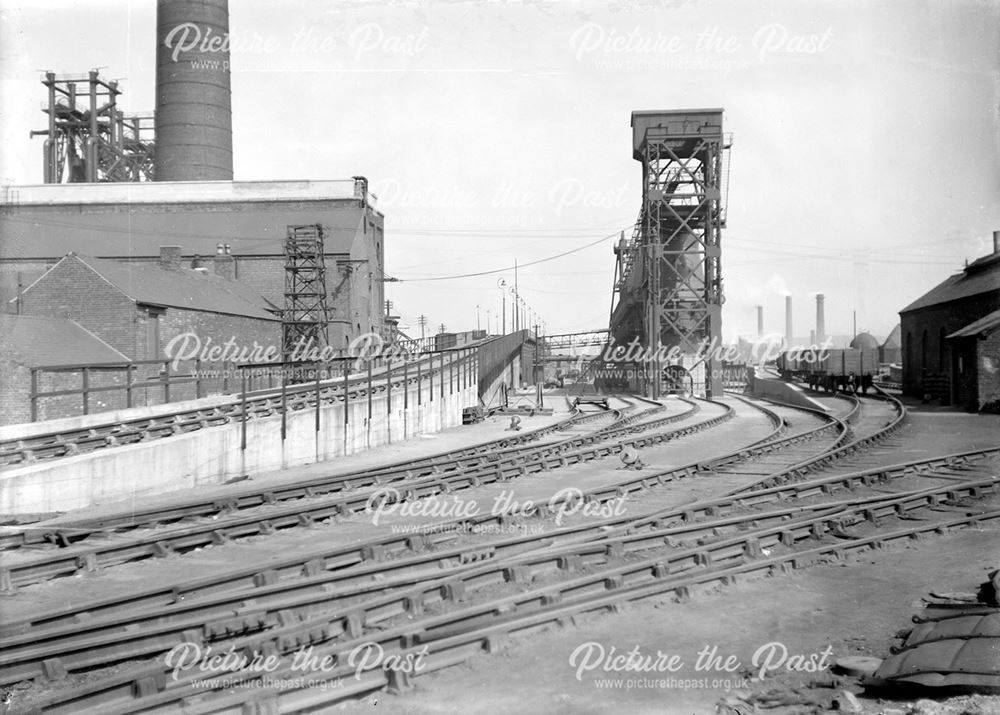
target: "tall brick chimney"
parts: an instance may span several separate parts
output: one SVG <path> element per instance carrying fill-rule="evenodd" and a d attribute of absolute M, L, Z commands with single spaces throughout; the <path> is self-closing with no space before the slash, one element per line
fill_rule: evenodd
<path fill-rule="evenodd" d="M 785 298 L 785 318 L 786 322 L 785 331 L 785 338 L 786 348 L 791 348 L 794 339 L 793 332 L 792 305 L 792 296 L 788 294 Z"/>
<path fill-rule="evenodd" d="M 826 338 L 825 327 L 825 298 L 823 294 L 816 294 L 816 342 L 823 344 Z"/>

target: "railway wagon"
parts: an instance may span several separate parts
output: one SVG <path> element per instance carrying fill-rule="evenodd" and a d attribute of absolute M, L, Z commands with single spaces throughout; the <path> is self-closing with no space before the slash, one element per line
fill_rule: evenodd
<path fill-rule="evenodd" d="M 860 387 L 865 393 L 872 384 L 873 376 L 879 373 L 878 349 L 818 349 L 804 348 L 784 352 L 777 358 L 777 367 L 784 380 L 805 382 L 813 389 L 856 391 Z"/>

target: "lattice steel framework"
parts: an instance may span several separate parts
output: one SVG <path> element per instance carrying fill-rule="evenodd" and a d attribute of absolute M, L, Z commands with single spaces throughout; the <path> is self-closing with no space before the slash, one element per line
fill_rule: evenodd
<path fill-rule="evenodd" d="M 128 182 L 149 181 L 153 178 L 155 154 L 153 113 L 127 114 L 119 108 L 118 99 L 121 94 L 117 81 L 104 81 L 95 70 L 86 76 L 58 77 L 49 71 L 41 82 L 48 88 L 48 99 L 42 108 L 48 117 L 48 128 L 32 131 L 31 136 L 47 136 L 43 148 L 44 183 L 107 182 Z"/>
<path fill-rule="evenodd" d="M 688 369 L 704 362 L 706 393 L 710 396 L 722 393 L 721 369 L 709 348 L 721 345 L 721 308 L 724 300 L 721 267 L 721 231 L 725 224 L 725 200 L 728 182 L 728 150 L 732 142 L 722 131 L 722 109 L 632 113 L 634 157 L 642 163 L 642 205 L 633 236 L 629 240 L 623 236 L 615 250 L 617 259 L 610 332 L 619 343 L 636 336 L 652 353 L 676 347 L 681 353 L 695 359 L 686 361 Z M 659 396 L 662 365 L 651 371 L 650 393 Z"/>
<path fill-rule="evenodd" d="M 318 224 L 288 226 L 285 242 L 285 307 L 282 319 L 284 360 L 290 360 L 296 348 L 301 356 L 306 351 L 320 351 L 328 345 L 329 316 L 325 275 L 323 228 Z"/>

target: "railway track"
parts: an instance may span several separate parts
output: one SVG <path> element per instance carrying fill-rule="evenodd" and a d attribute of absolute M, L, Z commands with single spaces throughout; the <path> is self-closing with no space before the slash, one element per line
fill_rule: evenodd
<path fill-rule="evenodd" d="M 0 662 L 7 682 L 28 677 L 58 678 L 67 673 L 126 662 L 128 670 L 38 700 L 45 712 L 206 712 L 292 712 L 321 707 L 387 686 L 405 690 L 414 674 L 376 669 L 358 671 L 349 661 L 352 650 L 375 643 L 386 653 L 404 656 L 423 651 L 426 664 L 419 675 L 498 648 L 508 637 L 564 622 L 583 612 L 614 610 L 631 601 L 673 594 L 687 598 L 694 590 L 805 566 L 891 543 L 996 520 L 1000 511 L 978 509 L 972 501 L 997 493 L 999 448 L 895 464 L 884 464 L 847 472 L 833 465 L 858 462 L 865 449 L 889 438 L 906 415 L 887 398 L 880 413 L 855 405 L 838 418 L 817 415 L 791 420 L 770 408 L 771 433 L 743 448 L 679 468 L 652 473 L 637 472 L 613 484 L 586 492 L 581 499 L 593 505 L 640 492 L 647 494 L 676 480 L 738 475 L 745 483 L 722 495 L 635 515 L 603 519 L 507 539 L 476 539 L 476 531 L 512 521 L 501 514 L 460 521 L 474 537 L 466 543 L 444 528 L 289 558 L 265 572 L 249 569 L 85 605 L 4 626 Z M 329 656 L 329 672 L 312 674 L 314 683 L 337 683 L 336 688 L 268 687 L 240 690 L 206 687 L 205 679 L 225 676 L 236 681 L 261 675 L 247 669 L 172 677 L 161 662 L 135 665 L 182 643 L 267 653 L 280 659 L 272 680 L 295 678 L 290 660 L 300 648 L 312 646 L 317 657 Z M 742 466 L 778 457 L 765 477 L 739 472 Z M 421 498 L 419 477 L 403 498 Z M 514 594 L 496 598 L 496 589 L 514 590 Z"/>
<path fill-rule="evenodd" d="M 361 479 L 376 483 L 383 478 L 401 475 L 408 478 L 464 469 L 517 453 L 519 447 L 565 430 L 611 417 L 620 426 L 625 426 L 648 412 L 662 411 L 662 404 L 630 418 L 623 415 L 634 408 L 634 404 L 624 409 L 574 414 L 554 424 L 428 457 L 402 461 L 375 469 L 365 469 L 297 482 L 288 486 L 277 485 L 266 488 L 249 488 L 232 491 L 223 499 L 193 500 L 165 508 L 140 509 L 100 518 L 59 521 L 49 526 L 8 529 L 0 534 L 0 551 L 29 545 L 47 543 L 58 546 L 67 546 L 96 532 L 167 524 L 181 520 L 215 515 L 289 500 L 305 498 L 356 487 Z"/>
<path fill-rule="evenodd" d="M 131 515 L 37 530 L 50 543 L 66 545 L 12 562 L 8 557 L 0 568 L 0 588 L 7 590 L 26 584 L 95 569 L 111 564 L 178 553 L 256 535 L 268 535 L 280 530 L 303 527 L 366 509 L 372 492 L 362 489 L 401 481 L 406 487 L 404 498 L 411 499 L 430 494 L 441 494 L 510 479 L 612 454 L 626 444 L 640 445 L 661 442 L 710 427 L 731 417 L 730 411 L 683 428 L 661 431 L 643 436 L 628 436 L 656 429 L 689 418 L 697 412 L 698 405 L 691 402 L 689 410 L 635 426 L 626 421 L 589 434 L 538 447 L 530 447 L 498 453 L 489 445 L 480 449 L 484 455 L 499 455 L 496 460 L 486 457 L 472 465 L 417 478 L 411 465 L 384 472 L 361 472 L 324 481 L 321 495 L 320 486 L 299 484 L 282 493 L 284 504 L 274 497 L 275 491 L 255 492 L 244 499 L 242 511 L 237 499 L 174 506 L 164 511 L 147 512 L 138 520 Z M 152 529 L 136 536 L 114 534 L 113 529 L 134 530 L 137 525 L 157 524 L 168 517 L 172 520 L 191 519 L 192 523 Z M 32 532 L 21 530 L 8 536 L 8 544 L 25 544 Z"/>
<path fill-rule="evenodd" d="M 337 614 L 345 632 L 355 628 L 352 619 L 376 629 L 390 612 L 417 598 L 426 605 L 435 603 L 436 593 L 463 592 L 510 580 L 522 582 L 536 577 L 545 563 L 558 571 L 578 570 L 666 545 L 673 548 L 689 545 L 709 546 L 695 561 L 702 564 L 717 561 L 716 542 L 728 548 L 724 537 L 745 535 L 748 525 L 763 541 L 749 548 L 753 556 L 772 545 L 774 533 L 782 545 L 844 529 L 860 520 L 875 522 L 884 518 L 909 517 L 913 510 L 938 506 L 951 513 L 962 500 L 996 493 L 998 477 L 979 475 L 889 494 L 875 493 L 860 497 L 857 492 L 884 489 L 895 481 L 914 478 L 905 470 L 892 475 L 855 474 L 844 478 L 819 480 L 758 494 L 754 500 L 711 500 L 637 520 L 608 520 L 547 533 L 544 538 L 522 537 L 493 544 L 489 565 L 470 557 L 469 547 L 438 551 L 361 568 L 321 574 L 254 590 L 252 607 L 247 607 L 245 592 L 220 593 L 181 601 L 163 608 L 149 608 L 45 629 L 36 624 L 19 624 L 20 636 L 6 637 L 0 653 L 4 682 L 161 653 L 185 641 L 205 644 L 238 633 L 269 631 L 269 637 L 281 637 L 280 627 L 293 626 L 318 611 Z M 761 512 L 761 507 L 787 503 L 792 494 L 795 504 Z M 830 502 L 828 496 L 846 490 L 851 497 Z M 917 481 L 939 473 L 927 468 Z"/>
<path fill-rule="evenodd" d="M 165 532 L 161 529 L 140 538 L 122 539 L 91 531 L 95 545 L 80 543 L 74 548 L 52 549 L 40 556 L 0 566 L 0 581 L 9 592 L 18 586 L 71 574 L 93 572 L 101 567 L 137 559 L 168 556 L 178 552 L 219 544 L 243 536 L 272 533 L 279 528 L 306 527 L 341 514 L 364 509 L 368 502 L 369 492 L 329 500 L 309 499 L 307 507 L 297 503 L 279 513 L 270 509 L 266 514 L 223 521 L 214 520 Z M 659 484 L 702 475 L 722 466 L 768 454 L 811 440 L 827 431 L 835 431 L 842 438 L 844 427 L 838 420 L 830 420 L 822 426 L 774 441 L 785 430 L 783 420 L 773 411 L 765 409 L 775 428 L 768 437 L 748 447 L 717 458 L 659 473 L 637 472 L 635 477 L 585 494 L 586 501 L 599 503 Z M 269 583 L 289 572 L 334 569 L 367 560 L 376 561 L 405 550 L 422 548 L 431 535 L 392 535 L 381 540 L 331 552 L 307 553 L 304 558 L 282 559 L 270 564 L 268 570 L 246 569 L 225 580 L 232 587 Z M 722 421 L 715 418 L 687 428 L 626 441 L 620 444 L 592 447 L 582 453 L 536 458 L 531 471 L 541 471 L 616 453 L 624 444 L 655 443 L 704 429 Z M 455 485 L 469 487 L 489 483 L 490 479 L 467 471 L 451 476 L 411 482 L 401 498 L 411 501 L 422 496 L 448 493 Z M 503 516 L 485 515 L 476 519 L 443 522 L 439 526 L 443 540 L 451 539 L 455 530 L 475 531 L 503 521 Z M 507 469 L 494 465 L 493 482 L 524 475 L 523 465 Z M 684 417 L 689 413 L 682 413 L 640 427 L 655 427 Z M 616 432 L 597 432 L 593 436 L 619 436 Z M 179 597 L 174 587 L 171 597 Z M 223 588 L 219 582 L 210 588 Z M 143 598 L 137 592 L 132 598 Z"/>
<path fill-rule="evenodd" d="M 153 629 L 143 630 L 140 620 L 154 621 L 157 611 L 137 615 L 132 624 L 90 622 L 83 633 L 70 629 L 42 631 L 21 638 L 21 654 L 5 649 L 2 663 L 23 673 L 58 675 L 63 668 L 83 667 L 104 648 L 118 656 L 161 652 L 179 643 L 224 644 L 238 652 L 266 653 L 285 659 L 273 676 L 291 678 L 287 661 L 302 647 L 313 646 L 317 657 L 329 656 L 335 668 L 315 679 L 354 677 L 355 669 L 346 662 L 357 647 L 376 642 L 384 652 L 403 654 L 428 645 L 429 662 L 442 666 L 497 647 L 505 637 L 592 610 L 614 610 L 631 601 L 672 594 L 687 598 L 696 588 L 730 584 L 741 578 L 773 574 L 893 543 L 995 520 L 1000 510 L 976 508 L 969 500 L 996 494 L 1000 477 L 992 475 L 885 493 L 857 494 L 865 487 L 886 487 L 892 476 L 864 474 L 788 485 L 771 490 L 770 500 L 786 503 L 793 488 L 803 495 L 826 497 L 841 489 L 854 492 L 846 499 L 758 511 L 766 495 L 758 491 L 753 502 L 732 500 L 726 515 L 719 500 L 632 525 L 630 529 L 558 546 L 549 545 L 486 564 L 458 566 L 443 574 L 388 583 L 353 585 L 246 606 L 240 612 L 185 630 L 196 621 L 165 613 Z M 45 712 L 86 712 L 91 705 L 101 712 L 155 712 L 159 708 L 196 705 L 196 712 L 232 712 L 233 704 L 273 699 L 280 712 L 298 712 L 310 691 L 239 691 L 239 695 L 211 692 L 197 683 L 208 678 L 260 676 L 245 672 L 186 673 L 176 682 L 162 663 L 129 671 L 130 680 L 119 675 L 45 701 Z M 354 688 L 327 690 L 325 704 L 388 685 L 406 688 L 404 673 L 364 672 Z M 932 473 L 928 463 L 919 477 L 910 464 L 904 465 L 897 479 L 928 479 Z M 496 589 L 505 587 L 514 593 L 497 598 Z M 63 652 L 59 663 L 41 657 Z M 702 520 L 690 520 L 691 514 L 712 515 Z M 487 592 L 486 600 L 476 600 L 479 589 Z M 225 606 L 205 601 L 205 608 Z"/>

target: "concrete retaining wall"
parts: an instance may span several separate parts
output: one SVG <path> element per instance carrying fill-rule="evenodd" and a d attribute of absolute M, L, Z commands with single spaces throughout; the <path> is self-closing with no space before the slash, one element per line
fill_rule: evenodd
<path fill-rule="evenodd" d="M 206 428 L 159 440 L 99 450 L 92 453 L 14 468 L 0 473 L 0 514 L 16 514 L 54 512 L 220 483 L 233 478 L 322 461 L 429 432 L 434 432 L 462 424 L 462 408 L 478 405 L 478 387 L 474 378 L 466 381 L 457 374 L 451 382 L 446 373 L 441 396 L 441 383 L 436 375 L 431 396 L 429 379 L 409 385 L 405 399 L 402 387 L 395 388 L 390 396 L 379 392 L 369 403 L 366 397 L 349 403 L 345 414 L 344 403 L 322 406 L 318 432 L 315 409 L 287 413 L 285 436 L 282 440 L 280 415 L 246 421 L 246 449 L 242 449 L 242 423 Z"/>

